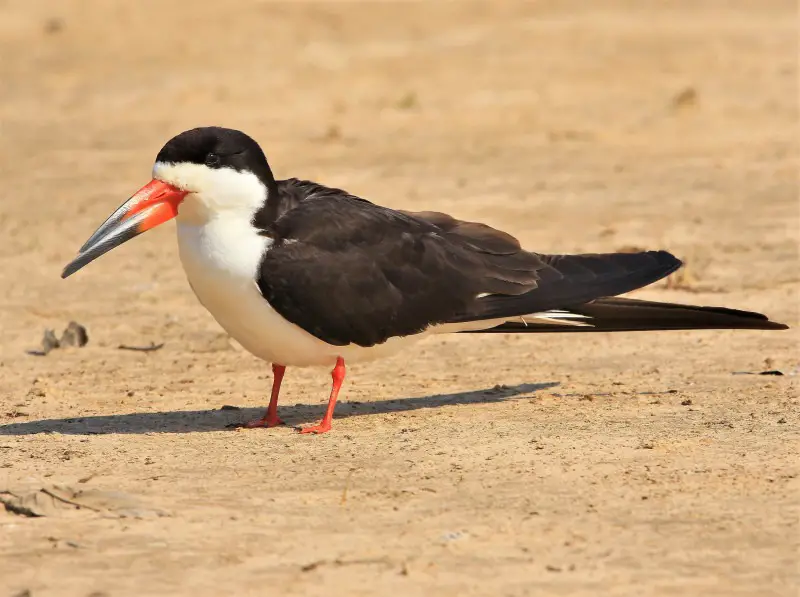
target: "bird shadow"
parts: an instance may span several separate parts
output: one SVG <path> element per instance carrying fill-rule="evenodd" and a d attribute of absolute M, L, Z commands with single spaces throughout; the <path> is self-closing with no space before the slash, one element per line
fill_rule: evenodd
<path fill-rule="evenodd" d="M 246 421 L 261 417 L 265 408 L 243 408 L 232 406 L 225 406 L 219 409 L 142 413 L 50 419 L 0 425 L 0 436 L 25 435 L 53 433 L 80 435 L 208 432 L 239 427 Z M 454 393 L 365 402 L 355 401 L 342 401 L 337 406 L 335 419 L 385 413 L 402 412 L 439 407 L 449 405 L 501 402 L 557 386 L 559 382 L 521 384 L 513 386 L 496 386 L 492 388 Z M 280 415 L 289 425 L 296 425 L 321 419 L 325 409 L 325 404 L 297 404 L 280 407 Z"/>

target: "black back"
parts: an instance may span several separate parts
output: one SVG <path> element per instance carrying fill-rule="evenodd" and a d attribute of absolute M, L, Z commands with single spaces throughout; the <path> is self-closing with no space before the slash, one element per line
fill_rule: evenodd
<path fill-rule="evenodd" d="M 440 212 L 403 212 L 381 207 L 345 192 L 307 181 L 292 179 L 278 182 L 279 217 L 263 231 L 274 240 L 262 261 L 256 283 L 268 302 L 284 317 L 329 344 L 372 346 L 393 337 L 415 334 L 435 324 L 509 317 L 584 303 L 596 298 L 627 292 L 661 278 L 680 266 L 680 261 L 665 252 L 599 255 L 543 256 L 523 250 L 512 236 L 484 225 L 460 221 Z"/>

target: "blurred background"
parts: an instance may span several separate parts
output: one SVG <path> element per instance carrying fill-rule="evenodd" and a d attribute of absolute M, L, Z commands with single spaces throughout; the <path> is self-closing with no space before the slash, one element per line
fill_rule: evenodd
<path fill-rule="evenodd" d="M 515 596 L 546 577 L 551 594 L 603 594 L 599 586 L 639 595 L 642 580 L 688 594 L 729 580 L 719 594 L 781 594 L 796 563 L 796 516 L 790 525 L 791 426 L 796 414 L 799 270 L 797 3 L 791 0 L 216 1 L 0 0 L 0 414 L 3 481 L 70 482 L 94 474 L 93 484 L 157 498 L 175 517 L 135 524 L 127 534 L 112 522 L 2 526 L 0 577 L 23 591 L 60 578 L 60 594 L 89 594 L 79 570 L 96 570 L 110 595 L 141 594 L 148 582 L 203 592 L 218 581 L 259 594 L 264 586 L 366 595 L 375 582 L 408 595 L 425 586 L 465 596 L 482 582 L 496 582 Z M 298 442 L 288 428 L 247 435 L 224 429 L 264 403 L 270 368 L 233 348 L 190 291 L 178 261 L 173 224 L 151 231 L 62 282 L 60 270 L 107 215 L 148 180 L 157 151 L 172 135 L 203 124 L 240 128 L 261 143 L 278 178 L 310 178 L 395 208 L 439 210 L 506 230 L 538 253 L 667 249 L 686 260 L 686 269 L 636 296 L 761 311 L 796 328 L 784 333 L 718 333 L 560 337 L 439 337 L 396 359 L 352 369 L 334 432 L 316 442 Z M 289 424 L 318 419 L 329 374 L 290 370 L 283 399 Z M 87 347 L 30 357 L 47 327 L 60 331 L 72 319 L 89 328 Z M 547 382 L 561 387 L 503 404 L 494 394 Z M 378 557 L 391 565 L 357 569 L 313 563 Z M 53 561 L 56 535 L 91 547 Z M 786 377 L 732 376 L 732 371 L 781 369 Z M 130 353 L 117 347 L 165 344 L 156 354 Z M 342 494 L 348 468 L 354 472 L 347 509 Z"/>
<path fill-rule="evenodd" d="M 109 211 L 147 180 L 154 156 L 167 139 L 186 128 L 212 124 L 242 129 L 261 142 L 277 176 L 310 178 L 394 207 L 451 211 L 458 217 L 479 219 L 517 235 L 532 249 L 543 252 L 606 251 L 629 247 L 667 248 L 688 259 L 701 284 L 728 289 L 778 283 L 796 277 L 797 38 L 791 1 L 733 2 L 725 0 L 684 1 L 364 2 L 106 2 L 102 0 L 4 0 L 0 6 L 0 175 L 3 179 L 0 252 L 5 280 L 4 328 L 10 333 L 33 305 L 44 312 L 68 302 L 97 314 L 159 283 L 157 304 L 173 290 L 190 306 L 169 226 L 125 247 L 65 284 L 57 278 L 62 265 Z"/>

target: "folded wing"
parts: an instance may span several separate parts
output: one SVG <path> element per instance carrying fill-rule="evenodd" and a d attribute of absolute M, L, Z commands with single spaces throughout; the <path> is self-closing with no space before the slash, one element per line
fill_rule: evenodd
<path fill-rule="evenodd" d="M 460 221 L 439 212 L 402 212 L 381 207 L 342 191 L 307 182 L 291 180 L 292 206 L 264 233 L 274 240 L 262 263 L 256 282 L 267 301 L 284 317 L 329 344 L 372 346 L 395 336 L 417 334 L 436 324 L 477 329 L 484 320 L 488 328 L 505 319 L 584 303 L 624 293 L 659 280 L 681 266 L 680 261 L 665 251 L 617 254 L 579 255 L 541 255 L 523 250 L 514 237 L 482 224 Z"/>

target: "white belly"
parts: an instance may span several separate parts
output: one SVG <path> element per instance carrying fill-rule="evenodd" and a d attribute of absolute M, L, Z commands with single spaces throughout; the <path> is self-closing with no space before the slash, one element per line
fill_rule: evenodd
<path fill-rule="evenodd" d="M 425 335 L 421 334 L 402 338 L 393 338 L 382 344 L 367 348 L 355 345 L 333 346 L 318 339 L 285 319 L 273 309 L 261 294 L 255 282 L 257 272 L 261 257 L 271 240 L 257 234 L 249 223 L 238 218 L 225 219 L 220 217 L 200 225 L 195 225 L 178 221 L 177 229 L 180 258 L 190 284 L 198 299 L 224 329 L 249 352 L 266 361 L 287 366 L 333 366 L 339 356 L 347 362 L 367 361 L 392 355 Z"/>

